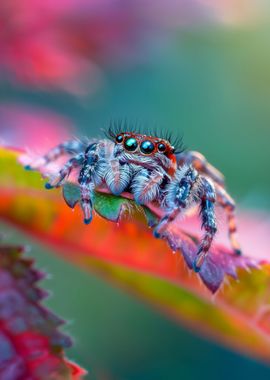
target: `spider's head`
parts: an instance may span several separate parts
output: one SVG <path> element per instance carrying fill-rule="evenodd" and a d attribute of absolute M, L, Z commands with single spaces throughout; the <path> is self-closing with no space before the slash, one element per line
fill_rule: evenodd
<path fill-rule="evenodd" d="M 131 132 L 125 132 L 115 135 L 115 144 L 121 146 L 125 152 L 142 156 L 154 157 L 161 154 L 171 158 L 175 151 L 174 147 L 167 140 L 159 138 Z"/>
<path fill-rule="evenodd" d="M 123 123 L 119 122 L 120 123 L 112 123 L 109 128 L 106 134 L 107 137 L 114 142 L 114 156 L 118 158 L 121 163 L 132 164 L 155 170 L 158 167 L 162 167 L 169 175 L 173 175 L 175 173 L 177 166 L 177 161 L 176 154 L 183 152 L 182 138 L 178 138 L 174 139 L 174 143 L 171 142 L 172 135 L 168 132 L 161 131 L 160 133 L 160 137 L 156 137 L 159 133 L 155 132 L 153 136 L 151 133 L 145 134 L 134 132 L 134 126 L 129 127 L 127 122 Z"/>
<path fill-rule="evenodd" d="M 176 162 L 175 149 L 168 141 L 164 139 L 131 132 L 124 132 L 116 134 L 114 137 L 115 147 L 115 153 L 119 158 L 121 162 L 133 164 L 145 167 L 145 168 L 154 169 L 159 166 L 163 167 L 169 174 L 173 174 L 176 169 Z"/>

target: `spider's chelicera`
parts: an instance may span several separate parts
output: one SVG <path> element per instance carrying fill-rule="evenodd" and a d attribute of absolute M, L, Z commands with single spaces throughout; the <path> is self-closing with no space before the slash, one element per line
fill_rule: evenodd
<path fill-rule="evenodd" d="M 66 155 L 72 156 L 62 168 L 57 175 L 46 184 L 46 188 L 58 187 L 64 184 L 72 172 L 78 172 L 77 179 L 81 193 L 81 205 L 84 215 L 84 223 L 89 224 L 92 219 L 92 202 L 94 189 L 105 185 L 110 193 L 117 195 L 127 191 L 132 194 L 136 203 L 142 205 L 154 203 L 163 209 L 164 215 L 154 228 L 154 235 L 159 238 L 168 225 L 175 220 L 178 215 L 183 213 L 198 203 L 204 234 L 200 243 L 194 265 L 194 270 L 199 271 L 209 250 L 217 230 L 217 225 L 215 213 L 215 204 L 220 205 L 226 211 L 228 222 L 229 236 L 235 254 L 241 254 L 240 247 L 236 238 L 235 205 L 233 200 L 225 190 L 223 175 L 211 165 L 205 159 L 200 153 L 181 149 L 176 153 L 169 139 L 150 136 L 133 132 L 121 131 L 114 132 L 111 128 L 109 134 L 109 139 L 81 141 L 77 140 L 68 141 L 57 146 L 31 165 L 31 169 L 38 169 L 56 160 L 61 156 Z"/>

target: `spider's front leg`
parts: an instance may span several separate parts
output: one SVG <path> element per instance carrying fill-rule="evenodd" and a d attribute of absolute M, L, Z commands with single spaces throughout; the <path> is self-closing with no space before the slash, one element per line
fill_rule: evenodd
<path fill-rule="evenodd" d="M 41 168 L 56 160 L 62 156 L 65 155 L 75 155 L 81 152 L 85 149 L 85 144 L 82 142 L 78 140 L 70 140 L 65 142 L 58 145 L 50 150 L 44 155 L 40 157 L 36 160 L 34 161 L 30 164 L 25 166 L 26 171 L 27 170 L 36 170 Z"/>
<path fill-rule="evenodd" d="M 45 184 L 46 189 L 50 189 L 61 186 L 66 179 L 68 178 L 72 171 L 74 169 L 82 165 L 84 161 L 84 153 L 79 153 L 79 154 L 69 160 L 62 168 L 57 175 L 50 179 L 50 181 Z"/>
<path fill-rule="evenodd" d="M 193 267 L 196 272 L 199 272 L 204 261 L 211 246 L 214 237 L 217 231 L 217 226 L 215 212 L 215 205 L 216 197 L 214 185 L 210 181 L 204 177 L 201 177 L 201 184 L 200 197 L 201 201 L 200 208 L 201 206 L 200 213 L 202 221 L 202 228 L 204 229 L 205 233 L 197 252 L 197 257 L 195 258 Z"/>
<path fill-rule="evenodd" d="M 184 166 L 184 167 L 178 169 L 174 178 L 168 185 L 166 189 L 165 201 L 165 205 L 167 209 L 165 216 L 161 220 L 154 230 L 154 235 L 159 238 L 170 222 L 171 222 L 185 209 L 193 202 L 196 201 L 197 188 L 199 176 L 197 171 L 193 168 Z"/>

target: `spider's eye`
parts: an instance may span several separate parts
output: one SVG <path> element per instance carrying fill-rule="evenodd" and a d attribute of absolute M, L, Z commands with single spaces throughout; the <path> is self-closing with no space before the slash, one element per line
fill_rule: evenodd
<path fill-rule="evenodd" d="M 123 136 L 120 134 L 116 136 L 115 140 L 117 143 L 121 143 L 123 140 Z"/>
<path fill-rule="evenodd" d="M 124 144 L 126 150 L 129 151 L 135 151 L 138 145 L 137 140 L 134 138 L 130 138 L 126 139 L 126 140 Z"/>
<path fill-rule="evenodd" d="M 140 148 L 141 152 L 145 154 L 150 154 L 154 151 L 155 147 L 153 143 L 150 141 L 148 140 L 146 140 L 141 143 Z"/>
<path fill-rule="evenodd" d="M 165 152 L 166 148 L 166 145 L 163 143 L 159 143 L 158 146 L 158 151 L 161 152 Z"/>

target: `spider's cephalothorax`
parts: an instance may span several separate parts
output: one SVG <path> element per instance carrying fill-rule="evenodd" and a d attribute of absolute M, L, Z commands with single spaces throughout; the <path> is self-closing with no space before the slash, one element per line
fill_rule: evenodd
<path fill-rule="evenodd" d="M 178 215 L 183 213 L 195 204 L 199 205 L 204 235 L 199 246 L 196 259 L 194 263 L 194 270 L 199 270 L 210 247 L 217 229 L 215 210 L 216 203 L 224 208 L 227 214 L 231 244 L 236 254 L 240 254 L 240 248 L 236 239 L 235 204 L 224 188 L 224 180 L 222 174 L 205 160 L 202 155 L 196 152 L 180 150 L 176 153 L 168 139 L 149 136 L 132 132 L 120 131 L 116 133 L 109 129 L 109 139 L 83 141 L 75 140 L 68 141 L 54 148 L 36 162 L 32 163 L 31 168 L 37 169 L 54 161 L 63 155 L 70 155 L 71 157 L 58 173 L 46 184 L 47 188 L 58 187 L 64 184 L 71 172 L 75 173 L 81 192 L 81 205 L 84 215 L 84 220 L 87 225 L 92 221 L 92 206 L 93 192 L 97 187 L 106 186 L 110 193 L 117 195 L 127 191 L 132 194 L 136 203 L 146 205 L 153 202 L 163 209 L 164 215 L 154 228 L 154 236 L 159 237 L 166 230 L 167 226 L 175 220 Z"/>

